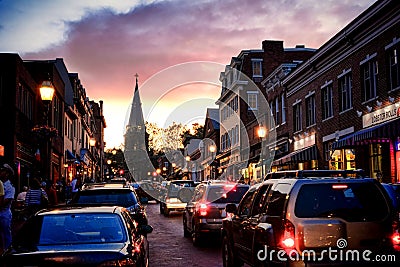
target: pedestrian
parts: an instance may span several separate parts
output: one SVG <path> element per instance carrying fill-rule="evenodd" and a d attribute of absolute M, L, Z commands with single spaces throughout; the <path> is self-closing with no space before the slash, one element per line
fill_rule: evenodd
<path fill-rule="evenodd" d="M 31 215 L 42 208 L 43 208 L 47 207 L 48 203 L 48 197 L 45 191 L 41 186 L 39 179 L 35 178 L 34 178 L 30 188 L 29 189 L 26 195 L 25 202 L 25 204 L 27 207 L 29 215 Z"/>
<path fill-rule="evenodd" d="M 14 177 L 14 170 L 9 164 L 5 163 L 0 166 L 0 180 L 2 181 L 4 189 L 4 196 L 2 199 L 0 207 L 0 252 L 2 252 L 9 247 L 12 241 L 12 236 L 11 227 L 12 217 L 11 206 L 15 196 L 15 189 L 10 180 Z"/>
<path fill-rule="evenodd" d="M 23 186 L 23 190 L 17 195 L 17 201 L 21 201 L 25 202 L 26 195 L 28 190 L 28 187 L 27 186 Z"/>
<path fill-rule="evenodd" d="M 81 180 L 80 176 L 76 175 L 71 182 L 72 198 L 74 198 L 74 195 L 79 191 L 81 184 Z"/>

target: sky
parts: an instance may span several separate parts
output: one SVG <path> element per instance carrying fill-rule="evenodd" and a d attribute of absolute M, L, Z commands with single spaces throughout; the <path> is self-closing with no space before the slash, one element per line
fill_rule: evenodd
<path fill-rule="evenodd" d="M 219 74 L 234 56 L 247 49 L 261 49 L 262 40 L 282 40 L 286 49 L 300 44 L 317 49 L 376 1 L 370 0 L 320 0 L 202 0 L 190 1 L 184 0 L 124 1 L 102 0 L 42 0 L 38 1 L 24 0 L 0 0 L 0 53 L 18 53 L 23 60 L 63 58 L 69 72 L 77 72 L 89 98 L 96 101 L 103 100 L 106 124 L 105 135 L 106 148 L 118 147 L 124 142 L 123 135 L 130 109 L 137 72 L 144 119 L 165 128 L 173 122 L 190 125 L 196 122 L 204 123 L 207 108 L 217 108 L 215 103 L 220 94 Z"/>

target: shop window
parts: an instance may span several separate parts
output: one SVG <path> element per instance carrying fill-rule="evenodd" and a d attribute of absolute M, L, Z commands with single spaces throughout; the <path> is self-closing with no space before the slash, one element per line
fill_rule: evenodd
<path fill-rule="evenodd" d="M 371 177 L 379 179 L 383 178 L 382 177 L 382 157 L 383 145 L 381 144 L 371 144 L 369 147 L 370 152 L 371 170 Z"/>
<path fill-rule="evenodd" d="M 335 150 L 332 154 L 330 160 L 329 169 L 334 170 L 342 170 L 343 168 L 343 151 L 341 150 Z"/>
<path fill-rule="evenodd" d="M 345 162 L 346 170 L 352 170 L 356 169 L 355 154 L 355 153 L 354 149 L 346 149 L 344 150 L 345 154 Z"/>

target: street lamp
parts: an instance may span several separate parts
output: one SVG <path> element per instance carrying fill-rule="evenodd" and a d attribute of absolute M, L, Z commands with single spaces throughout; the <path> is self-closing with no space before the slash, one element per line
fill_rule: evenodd
<path fill-rule="evenodd" d="M 216 151 L 216 147 L 215 145 L 211 145 L 209 148 L 209 150 L 211 153 L 211 159 L 210 168 L 211 174 L 210 172 L 211 179 L 215 179 L 214 164 L 213 165 L 214 161 L 214 154 Z"/>
<path fill-rule="evenodd" d="M 89 140 L 89 144 L 92 149 L 91 153 L 92 155 L 92 181 L 95 181 L 95 170 L 96 166 L 95 163 L 95 159 L 94 148 L 96 144 L 96 139 L 92 137 Z"/>
<path fill-rule="evenodd" d="M 49 128 L 49 123 L 48 121 L 50 105 L 54 95 L 55 89 L 51 82 L 52 81 L 47 80 L 42 82 L 41 87 L 39 88 L 41 99 L 45 106 L 45 127 L 38 127 L 40 132 L 41 130 L 43 134 L 44 134 L 46 143 L 47 160 L 48 160 L 45 165 L 47 169 L 46 174 L 47 175 L 49 180 L 51 179 L 50 175 L 51 175 L 51 134 L 51 128 Z"/>
<path fill-rule="evenodd" d="M 263 149 L 262 142 L 264 138 L 265 138 L 267 134 L 267 130 L 264 126 L 260 125 L 257 131 L 257 134 L 260 139 L 260 144 L 261 148 L 260 152 L 261 170 L 261 179 L 265 178 L 264 177 L 264 166 Z"/>

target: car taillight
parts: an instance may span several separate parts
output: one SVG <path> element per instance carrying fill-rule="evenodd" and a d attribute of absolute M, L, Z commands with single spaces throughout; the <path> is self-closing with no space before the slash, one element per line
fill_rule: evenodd
<path fill-rule="evenodd" d="M 208 206 L 207 204 L 203 203 L 199 204 L 197 206 L 197 211 L 200 216 L 207 216 L 209 207 Z"/>
<path fill-rule="evenodd" d="M 288 220 L 286 220 L 284 224 L 283 235 L 282 234 L 281 244 L 284 249 L 288 251 L 289 251 L 295 247 L 295 229 L 293 224 Z"/>
<path fill-rule="evenodd" d="M 398 222 L 399 218 L 400 217 L 396 217 L 392 224 L 393 231 L 392 238 L 392 242 L 393 246 L 396 251 L 400 251 L 400 229 L 399 220 Z"/>

